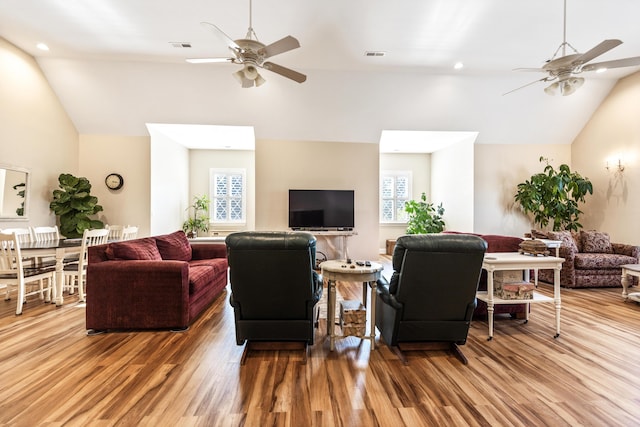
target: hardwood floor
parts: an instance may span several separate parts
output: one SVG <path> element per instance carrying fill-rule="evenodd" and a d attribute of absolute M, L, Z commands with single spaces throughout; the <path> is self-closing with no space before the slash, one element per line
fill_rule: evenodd
<path fill-rule="evenodd" d="M 497 319 L 494 341 L 487 341 L 487 321 L 473 321 L 467 344 L 461 348 L 470 361 L 466 367 L 451 353 L 443 351 L 409 353 L 409 366 L 404 366 L 383 342 L 372 352 L 368 343 L 352 338 L 337 341 L 335 352 L 329 352 L 323 320 L 305 366 L 300 351 L 251 351 L 244 366 L 239 366 L 243 348 L 235 344 L 233 314 L 226 291 L 186 332 L 123 332 L 92 336 L 85 335 L 84 309 L 74 296 L 67 297 L 65 306 L 60 308 L 30 298 L 22 316 L 14 316 L 15 300 L 0 303 L 0 426 L 33 426 L 301 426 L 627 426 L 640 425 L 640 305 L 623 302 L 618 289 L 563 289 L 562 334 L 554 340 L 553 306 L 545 303 L 533 307 L 529 323 L 507 318 Z M 361 295 L 361 284 L 338 283 L 338 289 L 346 299 L 354 299 Z M 541 291 L 550 295 L 552 288 L 541 284 Z"/>

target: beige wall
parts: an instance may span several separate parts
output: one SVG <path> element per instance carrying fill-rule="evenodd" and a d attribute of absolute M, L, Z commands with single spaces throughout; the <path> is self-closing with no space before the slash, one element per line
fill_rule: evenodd
<path fill-rule="evenodd" d="M 640 186 L 640 71 L 632 75 L 620 80 L 600 106 L 572 144 L 571 154 L 575 169 L 592 181 L 594 188 L 594 196 L 589 196 L 583 210 L 585 214 L 581 222 L 586 229 L 595 229 L 608 232 L 614 242 L 640 245 L 640 229 L 637 225 L 640 214 L 640 198 L 637 191 Z M 620 158 L 625 166 L 623 173 L 618 173 L 615 167 L 607 171 L 604 166 L 608 160 L 612 166 L 617 163 Z"/>
<path fill-rule="evenodd" d="M 359 235 L 348 238 L 349 255 L 355 259 L 375 259 L 378 255 L 378 201 L 379 157 L 378 144 L 258 140 L 256 144 L 256 230 L 284 230 L 288 228 L 288 190 L 293 188 L 304 189 L 336 189 L 355 190 L 355 229 Z"/>
<path fill-rule="evenodd" d="M 62 173 L 78 174 L 78 135 L 73 124 L 46 80 L 34 58 L 28 55 L 0 37 L 0 164 L 10 165 L 28 169 L 30 173 L 30 193 L 28 201 L 28 219 L 23 221 L 10 221 L 0 220 L 0 228 L 52 225 L 56 224 L 56 217 L 49 209 L 52 193 L 58 186 L 57 177 Z"/>
<path fill-rule="evenodd" d="M 551 164 L 556 167 L 565 162 L 571 167 L 571 145 L 567 144 L 553 145 L 516 145 L 494 144 L 477 144 L 475 148 L 475 167 L 474 180 L 475 184 L 474 199 L 474 232 L 486 234 L 502 234 L 516 236 L 521 236 L 532 228 L 532 223 L 514 204 L 513 198 L 517 189 L 517 184 L 527 179 L 532 175 L 543 171 L 545 164 L 538 161 L 541 156 L 549 159 Z"/>
<path fill-rule="evenodd" d="M 86 177 L 92 184 L 92 194 L 97 197 L 104 210 L 98 217 L 107 224 L 132 225 L 139 227 L 139 236 L 148 236 L 150 232 L 150 199 L 149 195 L 150 183 L 149 137 L 134 137 L 91 135 L 81 135 L 79 148 L 80 158 L 79 174 Z M 122 189 L 114 191 L 108 189 L 104 182 L 106 176 L 113 172 L 118 173 L 124 177 L 124 185 Z"/>
<path fill-rule="evenodd" d="M 468 231 L 473 229 L 474 209 L 474 145 L 475 137 L 466 140 L 432 153 L 432 169 L 431 173 L 432 191 L 432 200 L 436 206 L 441 203 L 445 210 L 443 216 L 446 230 Z"/>

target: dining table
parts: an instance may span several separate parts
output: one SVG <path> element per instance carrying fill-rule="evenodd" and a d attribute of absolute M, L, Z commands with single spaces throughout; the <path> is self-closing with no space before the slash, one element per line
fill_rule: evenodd
<path fill-rule="evenodd" d="M 58 306 L 63 306 L 64 274 L 64 265 L 68 262 L 76 262 L 81 253 L 82 242 L 82 238 L 64 239 L 36 242 L 28 242 L 20 244 L 20 250 L 23 258 L 33 257 L 37 259 L 47 257 L 55 257 L 55 268 L 53 292 L 51 301 Z"/>

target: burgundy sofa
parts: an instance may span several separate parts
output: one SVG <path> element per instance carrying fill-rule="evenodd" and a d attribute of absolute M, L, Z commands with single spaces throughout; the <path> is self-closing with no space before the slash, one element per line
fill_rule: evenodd
<path fill-rule="evenodd" d="M 469 233 L 461 233 L 464 234 L 469 234 L 481 237 L 487 242 L 487 248 L 486 253 L 497 252 L 518 252 L 520 248 L 519 246 L 523 239 L 518 237 L 499 235 L 488 235 Z M 494 306 L 494 314 L 502 314 L 506 313 L 516 317 L 525 317 L 526 309 L 526 304 L 500 304 Z M 487 316 L 487 306 L 485 302 L 478 300 L 477 303 L 478 304 L 474 312 L 474 317 Z M 487 290 L 487 272 L 482 269 L 478 290 Z M 450 233 L 460 234 L 459 232 L 446 231 L 445 233 Z"/>
<path fill-rule="evenodd" d="M 95 331 L 131 329 L 186 329 L 223 291 L 227 284 L 227 269 L 226 248 L 224 244 L 206 243 L 191 245 L 182 230 L 171 234 L 110 243 L 89 248 L 86 291 L 86 329 Z"/>

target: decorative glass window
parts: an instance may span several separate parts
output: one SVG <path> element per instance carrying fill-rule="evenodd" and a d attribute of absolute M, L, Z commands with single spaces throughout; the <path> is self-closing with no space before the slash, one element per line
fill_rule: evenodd
<path fill-rule="evenodd" d="M 406 222 L 408 218 L 407 214 L 404 209 L 405 203 L 410 200 L 411 192 L 412 176 L 410 171 L 382 171 L 380 177 L 381 177 L 380 188 L 380 222 Z"/>
<path fill-rule="evenodd" d="M 211 169 L 210 173 L 211 223 L 244 223 L 246 216 L 246 173 L 245 169 Z"/>

